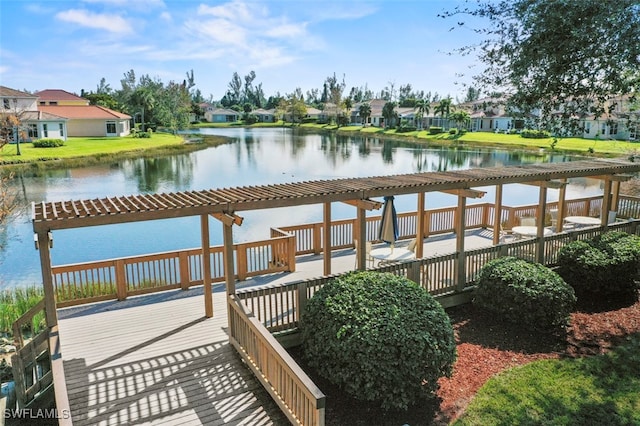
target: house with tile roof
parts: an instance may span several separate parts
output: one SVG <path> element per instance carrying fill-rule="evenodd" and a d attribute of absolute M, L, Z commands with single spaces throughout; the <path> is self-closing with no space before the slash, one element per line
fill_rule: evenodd
<path fill-rule="evenodd" d="M 37 102 L 39 98 L 34 94 L 20 91 L 3 86 L 0 86 L 0 116 L 4 116 L 11 115 L 17 117 L 20 123 L 18 135 L 21 141 L 30 141 L 43 138 L 53 138 L 66 140 L 68 135 L 66 118 L 50 113 L 39 111 Z M 12 142 L 16 142 L 15 137 Z"/>
<path fill-rule="evenodd" d="M 38 97 L 38 105 L 79 105 L 86 106 L 90 104 L 89 100 L 60 89 L 47 89 L 35 93 L 34 95 Z"/>
<path fill-rule="evenodd" d="M 88 100 L 63 90 L 49 89 L 31 94 L 0 86 L 0 113 L 17 115 L 21 123 L 21 140 L 31 140 L 45 138 L 57 138 L 66 140 L 68 136 L 75 137 L 118 137 L 130 135 L 131 126 L 131 116 L 108 108 L 89 104 Z"/>

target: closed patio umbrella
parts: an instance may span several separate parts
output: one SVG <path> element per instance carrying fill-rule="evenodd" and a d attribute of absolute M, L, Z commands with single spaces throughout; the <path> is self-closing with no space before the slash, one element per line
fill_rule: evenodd
<path fill-rule="evenodd" d="M 378 238 L 383 241 L 389 243 L 393 246 L 394 242 L 398 239 L 399 234 L 397 216 L 393 201 L 395 197 L 391 196 L 384 196 L 384 203 L 382 215 L 378 231 Z"/>

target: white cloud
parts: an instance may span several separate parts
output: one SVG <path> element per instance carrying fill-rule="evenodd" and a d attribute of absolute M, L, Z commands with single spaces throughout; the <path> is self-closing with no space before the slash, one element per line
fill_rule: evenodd
<path fill-rule="evenodd" d="M 165 4 L 163 0 L 137 0 L 133 1 L 129 0 L 82 0 L 83 2 L 93 4 L 104 4 L 108 5 L 129 6 L 137 8 L 146 8 L 155 6 L 158 7 L 165 7 Z"/>
<path fill-rule="evenodd" d="M 56 18 L 63 21 L 77 24 L 84 27 L 100 29 L 119 34 L 127 34 L 133 32 L 132 27 L 129 22 L 120 16 L 111 14 L 100 14 L 78 9 L 71 9 L 66 11 L 57 13 Z"/>
<path fill-rule="evenodd" d="M 165 21 L 170 22 L 173 20 L 172 15 L 168 12 L 165 11 L 160 14 L 160 18 Z"/>

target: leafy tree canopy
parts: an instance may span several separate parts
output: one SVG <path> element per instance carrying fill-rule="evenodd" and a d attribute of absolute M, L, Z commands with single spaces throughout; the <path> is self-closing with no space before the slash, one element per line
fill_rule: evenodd
<path fill-rule="evenodd" d="M 458 26 L 468 25 L 463 16 L 488 20 L 489 26 L 474 30 L 483 38 L 479 43 L 459 49 L 462 54 L 476 53 L 486 67 L 474 79 L 482 86 L 505 92 L 523 114 L 539 110 L 542 124 L 551 130 L 574 128 L 582 115 L 592 113 L 603 116 L 616 106 L 608 101 L 627 95 L 635 97 L 640 89 L 640 4 L 637 0 L 603 1 L 599 0 L 475 0 L 440 16 L 456 18 Z"/>

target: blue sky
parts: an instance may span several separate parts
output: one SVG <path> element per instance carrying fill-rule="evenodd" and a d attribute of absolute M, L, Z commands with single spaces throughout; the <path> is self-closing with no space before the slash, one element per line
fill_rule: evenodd
<path fill-rule="evenodd" d="M 205 97 L 222 98 L 234 71 L 243 76 L 254 70 L 256 74 L 255 84 L 261 83 L 266 95 L 291 93 L 298 86 L 305 92 L 312 88 L 320 88 L 328 75 L 344 76 L 347 89 L 366 85 L 376 93 L 392 82 L 397 87 L 410 83 L 414 89 L 462 98 L 466 90 L 460 83 L 469 83 L 474 58 L 447 54 L 454 49 L 474 42 L 474 33 L 465 26 L 449 32 L 456 25 L 456 18 L 441 19 L 436 14 L 453 8 L 459 1 L 421 0 L 405 1 L 235 0 L 229 1 L 103 0 L 60 1 L 1 0 L 0 5 L 0 84 L 20 90 L 62 89 L 79 94 L 81 89 L 94 90 L 103 76 L 113 89 L 120 89 L 120 78 L 132 68 L 138 77 L 146 73 L 163 81 L 182 81 L 189 70 L 194 70 L 196 86 Z"/>

